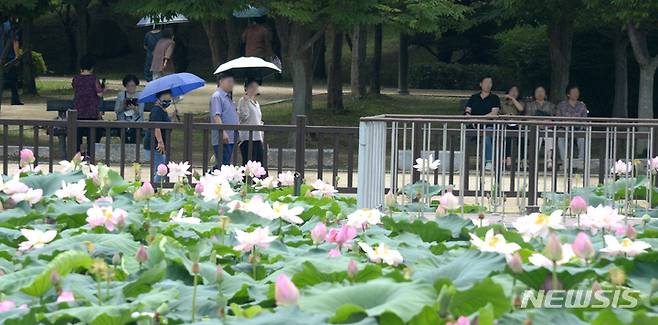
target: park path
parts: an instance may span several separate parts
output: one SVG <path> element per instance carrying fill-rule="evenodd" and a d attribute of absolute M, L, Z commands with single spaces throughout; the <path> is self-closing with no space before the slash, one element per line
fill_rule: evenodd
<path fill-rule="evenodd" d="M 0 114 L 0 118 L 13 119 L 52 119 L 56 117 L 56 112 L 46 112 L 46 103 L 47 97 L 41 97 L 33 99 L 27 99 L 25 105 L 21 106 L 12 106 L 8 105 L 9 100 L 7 91 L 5 96 Z M 208 111 L 208 101 L 216 86 L 213 82 L 208 82 L 205 86 L 186 95 L 178 107 L 181 112 L 204 113 Z M 293 89 L 291 84 L 287 83 L 276 83 L 274 84 L 261 86 L 259 100 L 263 106 L 292 100 Z M 410 89 L 411 95 L 418 96 L 455 97 L 461 98 L 470 95 L 471 91 L 451 90 L 420 89 Z M 107 85 L 110 90 L 107 97 L 112 98 L 121 87 L 121 80 L 107 80 Z M 326 85 L 317 83 L 313 88 L 313 96 L 326 94 Z M 71 77 L 40 77 L 39 80 L 69 82 Z M 382 93 L 386 95 L 397 95 L 397 89 L 391 88 L 384 88 Z M 243 93 L 241 85 L 236 85 L 236 92 L 239 96 Z M 114 119 L 113 114 L 109 114 L 104 118 L 110 120 Z M 349 86 L 343 90 L 349 96 Z"/>

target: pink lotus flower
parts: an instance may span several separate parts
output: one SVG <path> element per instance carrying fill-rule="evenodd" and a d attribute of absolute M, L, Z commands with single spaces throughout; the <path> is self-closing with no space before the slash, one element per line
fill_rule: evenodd
<path fill-rule="evenodd" d="M 135 257 L 136 259 L 140 264 L 146 262 L 148 258 L 148 254 L 144 245 L 140 245 L 136 253 Z"/>
<path fill-rule="evenodd" d="M 202 183 L 201 182 L 197 182 L 195 186 L 195 193 L 200 194 L 204 191 L 204 188 Z"/>
<path fill-rule="evenodd" d="M 329 232 L 326 237 L 326 241 L 337 244 L 340 246 L 344 245 L 346 242 L 351 240 L 355 238 L 357 234 L 357 229 L 348 225 L 344 225 L 340 228 L 332 228 Z"/>
<path fill-rule="evenodd" d="M 329 250 L 328 255 L 331 257 L 337 257 L 341 255 L 341 253 L 339 249 L 338 248 L 334 248 Z"/>
<path fill-rule="evenodd" d="M 523 263 L 520 256 L 518 252 L 516 252 L 506 257 L 508 266 L 513 273 L 519 273 L 523 272 Z"/>
<path fill-rule="evenodd" d="M 295 177 L 293 173 L 290 171 L 286 171 L 288 172 L 283 172 L 278 175 L 277 179 L 281 187 L 282 186 L 293 186 L 294 184 Z"/>
<path fill-rule="evenodd" d="M 570 207 L 571 211 L 575 214 L 582 214 L 586 212 L 587 212 L 587 206 L 588 206 L 586 201 L 583 197 L 579 196 L 574 196 L 571 201 L 570 203 Z"/>
<path fill-rule="evenodd" d="M 267 171 L 263 168 L 261 163 L 256 161 L 248 161 L 246 165 L 245 166 L 245 172 L 247 176 L 254 178 L 260 178 L 260 177 L 265 175 Z"/>
<path fill-rule="evenodd" d="M 155 191 L 150 182 L 149 181 L 145 181 L 140 188 L 139 188 L 134 192 L 133 196 L 136 201 L 148 200 L 149 199 L 154 196 L 155 192 Z"/>
<path fill-rule="evenodd" d="M 30 164 L 34 163 L 35 160 L 34 153 L 29 149 L 26 148 L 21 150 L 19 156 L 20 156 L 20 160 L 19 165 L 22 167 L 28 166 Z"/>
<path fill-rule="evenodd" d="M 75 301 L 74 295 L 73 292 L 69 291 L 62 291 L 58 297 L 56 301 L 57 303 L 66 302 L 71 302 Z"/>
<path fill-rule="evenodd" d="M 95 205 L 87 210 L 87 216 L 86 220 L 90 227 L 93 228 L 100 226 L 104 226 L 108 231 L 112 231 L 118 226 L 123 224 L 128 213 L 124 210 L 119 208 L 114 210 L 111 206 L 100 206 L 93 204 Z"/>
<path fill-rule="evenodd" d="M 654 173 L 658 172 L 658 156 L 655 157 L 648 160 L 648 169 L 653 173 Z"/>
<path fill-rule="evenodd" d="M 313 241 L 316 245 L 322 242 L 326 236 L 326 228 L 325 224 L 320 222 L 315 225 L 311 232 L 311 237 Z"/>
<path fill-rule="evenodd" d="M 0 312 L 5 312 L 15 308 L 16 306 L 15 302 L 10 300 L 4 300 L 0 302 Z"/>
<path fill-rule="evenodd" d="M 286 306 L 295 305 L 299 298 L 299 291 L 292 281 L 284 274 L 280 274 L 277 278 L 275 284 L 275 299 L 278 306 Z"/>
<path fill-rule="evenodd" d="M 264 249 L 269 247 L 271 242 L 275 240 L 278 236 L 270 236 L 269 227 L 260 227 L 249 233 L 245 232 L 238 229 L 235 229 L 236 239 L 240 244 L 235 246 L 234 249 L 237 251 L 250 252 L 255 246 Z"/>
<path fill-rule="evenodd" d="M 348 277 L 353 278 L 358 272 L 358 267 L 355 260 L 351 260 L 349 261 L 347 271 Z"/>
<path fill-rule="evenodd" d="M 595 251 L 591 242 L 588 235 L 583 232 L 579 232 L 572 244 L 572 249 L 575 255 L 581 259 L 586 260 L 594 256 Z"/>
<path fill-rule="evenodd" d="M 39 202 L 42 198 L 43 196 L 43 190 L 41 189 L 33 189 L 29 188 L 26 192 L 19 193 L 15 193 L 9 197 L 17 204 L 24 201 L 28 202 L 30 204 L 35 204 Z"/>
<path fill-rule="evenodd" d="M 19 174 L 15 174 L 9 181 L 3 183 L 2 179 L 0 179 L 0 187 L 2 187 L 2 191 L 6 194 L 8 195 L 12 195 L 18 193 L 23 193 L 28 191 L 29 187 L 25 184 L 20 181 L 20 176 Z"/>
<path fill-rule="evenodd" d="M 159 164 L 157 167 L 157 175 L 161 177 L 165 177 L 168 173 L 168 169 L 166 165 L 164 164 Z"/>
<path fill-rule="evenodd" d="M 95 201 L 95 203 L 113 203 L 113 198 L 110 196 L 104 196 L 97 198 Z"/>
<path fill-rule="evenodd" d="M 468 317 L 464 316 L 460 316 L 457 320 L 456 322 L 447 322 L 446 325 L 470 325 L 471 323 Z"/>
<path fill-rule="evenodd" d="M 440 206 L 444 207 L 448 211 L 457 209 L 461 206 L 459 202 L 459 198 L 454 195 L 453 195 L 451 191 L 447 191 L 449 192 L 444 193 L 439 199 Z"/>

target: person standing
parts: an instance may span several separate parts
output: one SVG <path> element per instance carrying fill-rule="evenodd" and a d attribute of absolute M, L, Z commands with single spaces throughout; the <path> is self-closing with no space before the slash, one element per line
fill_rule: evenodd
<path fill-rule="evenodd" d="M 498 115 L 501 105 L 499 97 L 491 92 L 493 85 L 492 77 L 486 76 L 481 79 L 480 84 L 480 92 L 473 94 L 468 101 L 465 108 L 465 115 L 486 116 L 494 116 Z M 492 138 L 489 136 L 485 136 L 484 144 L 485 154 L 485 170 L 492 170 Z M 486 129 L 491 130 L 491 126 L 486 126 Z"/>
<path fill-rule="evenodd" d="M 519 101 L 519 97 L 520 93 L 518 86 L 514 85 L 511 86 L 503 97 L 501 104 L 500 116 L 501 115 L 515 116 L 521 114 L 524 110 L 524 106 L 523 102 Z M 505 163 L 507 167 L 511 167 L 512 163 L 512 159 L 513 145 L 515 141 L 513 141 L 513 134 L 508 134 L 505 140 Z M 517 130 L 518 126 L 515 124 L 510 124 L 506 126 L 508 130 Z M 520 145 L 518 149 L 521 149 Z"/>
<path fill-rule="evenodd" d="M 175 47 L 175 43 L 173 37 L 173 31 L 167 28 L 162 31 L 161 37 L 158 41 L 152 53 L 153 56 L 150 70 L 153 76 L 153 79 L 157 79 L 165 75 L 175 73 L 175 69 L 173 55 Z"/>
<path fill-rule="evenodd" d="M 526 104 L 525 109 L 526 115 L 531 116 L 555 116 L 555 105 L 546 99 L 546 90 L 542 85 L 535 88 L 532 101 Z M 553 163 L 552 158 L 554 147 L 554 141 L 552 136 L 545 136 L 540 138 L 538 147 L 541 147 L 544 143 L 544 153 L 545 165 L 547 169 L 552 169 Z M 547 128 L 542 128 L 543 133 L 547 134 Z"/>
<path fill-rule="evenodd" d="M 156 46 L 162 35 L 162 31 L 158 25 L 155 25 L 153 30 L 149 31 L 145 34 L 143 46 L 146 52 L 145 58 L 144 69 L 144 76 L 146 81 L 150 81 L 153 80 L 153 76 L 151 70 L 152 63 L 153 59 L 153 52 Z"/>
<path fill-rule="evenodd" d="M 561 117 L 584 118 L 588 117 L 588 111 L 585 103 L 579 100 L 580 93 L 578 85 L 569 84 L 566 88 L 565 92 L 566 96 L 566 99 L 557 104 L 556 115 Z M 575 142 L 571 142 L 577 145 L 576 157 L 578 162 L 581 162 L 584 157 L 584 147 L 585 139 L 582 137 L 578 137 Z M 567 166 L 566 161 L 567 157 L 569 156 L 565 149 L 566 147 L 566 138 L 560 138 L 558 144 L 559 151 L 563 166 Z M 576 167 L 580 167 L 583 164 L 576 164 Z M 574 128 L 574 130 L 579 130 L 582 128 Z"/>
<path fill-rule="evenodd" d="M 104 87 L 99 81 L 94 72 L 95 62 L 93 58 L 89 56 L 83 56 L 80 61 L 80 73 L 72 78 L 72 85 L 74 92 L 73 109 L 77 111 L 77 120 L 98 120 L 102 118 L 102 114 L 99 109 L 100 101 L 104 91 Z M 101 136 L 101 133 L 97 131 L 95 140 L 90 139 L 90 128 L 78 128 L 77 133 L 77 149 L 80 153 L 83 135 L 87 140 L 87 155 L 92 149 L 92 143 L 97 143 Z"/>
<path fill-rule="evenodd" d="M 238 125 L 239 123 L 236 107 L 231 98 L 231 94 L 234 87 L 234 79 L 232 75 L 225 73 L 220 73 L 218 77 L 218 85 L 216 91 L 211 95 L 209 104 L 210 118 L 210 123 L 221 125 Z M 234 145 L 237 139 L 235 130 L 219 130 L 219 128 L 213 128 L 211 134 L 213 148 L 216 164 L 214 169 L 219 169 L 220 165 L 230 165 Z"/>
<path fill-rule="evenodd" d="M 20 47 L 17 33 L 9 19 L 0 25 L 0 53 L 7 47 L 7 52 L 4 61 L 0 61 L 0 64 L 6 65 L 5 70 L 5 82 L 9 85 L 11 93 L 11 105 L 23 105 L 20 99 L 18 88 L 19 60 L 17 60 L 17 56 L 20 51 Z M 0 97 L 5 86 L 4 85 L 0 85 Z"/>
<path fill-rule="evenodd" d="M 170 149 L 167 143 L 168 135 L 169 131 L 166 129 L 154 128 L 153 133 L 150 128 L 146 130 L 146 134 L 143 145 L 148 158 L 151 156 L 152 143 L 154 144 L 153 157 L 151 164 L 151 170 L 153 174 L 153 179 L 155 183 L 159 183 L 163 181 L 163 178 L 157 174 L 157 169 L 159 165 L 167 163 L 167 150 Z M 171 122 L 167 109 L 172 105 L 173 99 L 170 91 L 166 90 L 156 94 L 157 99 L 149 115 L 149 122 Z"/>
<path fill-rule="evenodd" d="M 272 46 L 272 35 L 268 28 L 266 28 L 262 23 L 264 18 L 260 17 L 253 18 L 242 34 L 242 40 L 245 44 L 245 56 L 250 57 L 258 57 L 270 61 L 273 55 Z"/>
<path fill-rule="evenodd" d="M 259 103 L 256 99 L 258 92 L 260 83 L 256 80 L 251 79 L 245 83 L 245 94 L 238 102 L 237 106 L 240 125 L 263 125 L 262 118 L 262 114 Z M 239 131 L 240 144 L 239 145 L 242 157 L 243 165 L 245 165 L 249 160 L 263 163 L 263 153 L 264 149 L 263 142 L 263 131 L 253 131 L 250 136 L 250 131 Z M 250 154 L 249 149 L 250 145 L 252 149 Z"/>

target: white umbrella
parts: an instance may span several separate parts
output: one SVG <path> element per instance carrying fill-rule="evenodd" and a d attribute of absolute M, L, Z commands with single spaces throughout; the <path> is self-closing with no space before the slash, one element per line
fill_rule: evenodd
<path fill-rule="evenodd" d="M 275 73 L 281 73 L 281 69 L 274 64 L 257 57 L 241 57 L 227 62 L 219 66 L 213 74 L 225 73 L 229 73 L 237 78 L 248 78 L 261 79 Z"/>
<path fill-rule="evenodd" d="M 137 24 L 138 27 L 157 25 L 173 24 L 180 23 L 185 23 L 189 21 L 186 17 L 180 14 L 176 14 L 176 15 L 172 17 L 168 17 L 164 15 L 151 16 L 143 17 Z"/>

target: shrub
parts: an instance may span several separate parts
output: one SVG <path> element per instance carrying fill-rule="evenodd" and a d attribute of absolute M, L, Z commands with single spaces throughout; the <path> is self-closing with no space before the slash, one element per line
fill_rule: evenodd
<path fill-rule="evenodd" d="M 491 65 L 467 64 L 451 64 L 441 62 L 437 63 L 412 65 L 410 69 L 410 87 L 414 88 L 437 89 L 477 89 L 480 80 L 484 76 L 491 76 L 494 80 L 494 87 L 497 89 L 504 89 L 514 83 L 514 75 L 513 70 Z"/>

